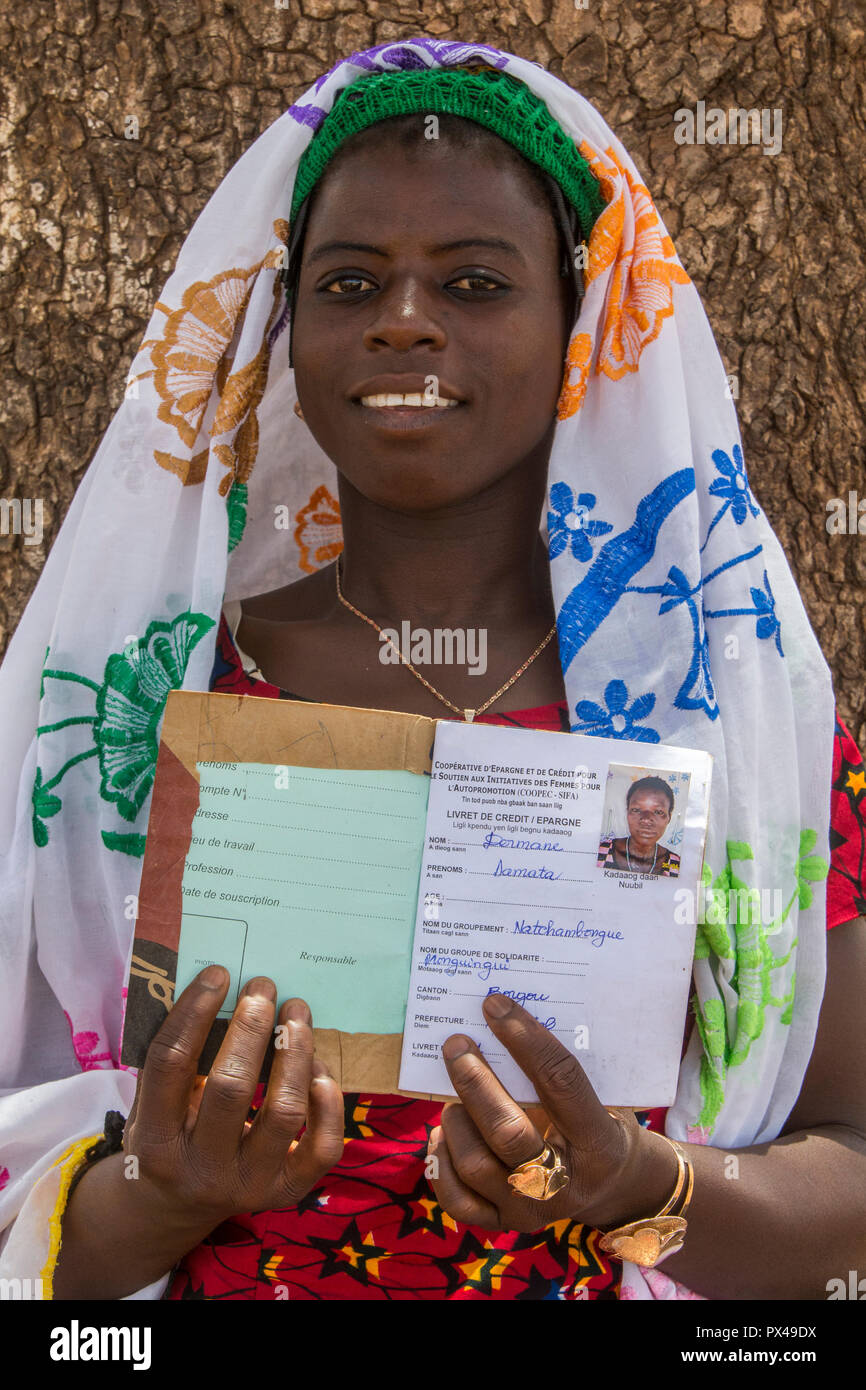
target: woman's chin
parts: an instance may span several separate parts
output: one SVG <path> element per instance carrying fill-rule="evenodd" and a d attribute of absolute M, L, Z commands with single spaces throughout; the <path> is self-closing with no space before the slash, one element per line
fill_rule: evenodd
<path fill-rule="evenodd" d="M 434 462 L 405 457 L 389 459 L 384 465 L 380 458 L 369 471 L 359 468 L 357 458 L 353 459 L 351 469 L 338 469 L 355 490 L 373 505 L 398 512 L 425 516 L 432 520 L 439 513 L 449 515 L 454 508 L 468 501 L 488 485 L 489 480 L 467 478 L 467 469 L 456 463 L 455 458 Z"/>

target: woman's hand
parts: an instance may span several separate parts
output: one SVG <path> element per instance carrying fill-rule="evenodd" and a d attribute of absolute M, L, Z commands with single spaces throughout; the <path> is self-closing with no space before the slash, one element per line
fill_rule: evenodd
<path fill-rule="evenodd" d="M 54 1275 L 54 1298 L 116 1299 L 125 1297 L 159 1280 L 222 1221 L 238 1213 L 294 1206 L 343 1155 L 343 1101 L 337 1083 L 314 1057 L 310 1011 L 302 999 L 289 1000 L 279 1009 L 280 1037 L 262 1106 L 251 1123 L 248 1114 L 274 1024 L 276 988 L 265 978 L 250 980 L 238 1001 L 224 1039 L 206 1080 L 196 1080 L 197 1063 L 228 988 L 229 972 L 212 965 L 181 994 L 149 1048 L 124 1134 L 123 1150 L 91 1165 L 75 1187 L 63 1217 L 61 1249 Z"/>
<path fill-rule="evenodd" d="M 438 1177 L 432 1181 L 439 1204 L 457 1221 L 493 1230 L 533 1231 L 566 1217 L 609 1229 L 659 1212 L 674 1191 L 678 1170 L 676 1155 L 664 1140 L 640 1127 L 631 1111 L 611 1112 L 600 1103 L 576 1057 L 522 1007 L 498 993 L 485 998 L 484 1011 L 489 1026 L 532 1082 L 551 1123 L 546 1135 L 570 1178 L 558 1194 L 544 1201 L 521 1196 L 507 1182 L 509 1170 L 542 1154 L 546 1139 L 523 1109 L 514 1102 L 484 1060 L 478 1048 L 460 1034 L 446 1040 L 443 1051 L 451 1080 L 463 1104 L 450 1103 L 443 1111 L 441 1125 L 431 1136 L 429 1152 L 438 1158 Z"/>
<path fill-rule="evenodd" d="M 140 1179 L 168 1208 L 211 1227 L 240 1212 L 293 1207 L 340 1158 L 343 1150 L 343 1107 L 340 1089 L 323 1064 L 314 1058 L 310 1009 L 302 999 L 288 1000 L 280 1010 L 281 1038 L 287 1045 L 276 1048 L 264 1100 L 253 1122 L 247 1118 L 275 1021 L 276 986 L 269 978 L 250 980 L 238 1000 L 225 1037 L 204 1084 L 196 1083 L 196 1063 L 228 988 L 229 972 L 215 965 L 203 971 L 180 996 L 150 1046 L 124 1136 L 124 1155 L 136 1155 Z"/>

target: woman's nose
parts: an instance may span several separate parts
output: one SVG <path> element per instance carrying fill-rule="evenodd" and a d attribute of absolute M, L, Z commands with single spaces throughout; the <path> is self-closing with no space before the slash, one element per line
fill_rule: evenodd
<path fill-rule="evenodd" d="M 386 346 L 399 351 L 407 351 L 417 346 L 444 347 L 447 336 L 440 319 L 434 312 L 428 295 L 418 283 L 406 281 L 386 292 L 378 299 L 376 316 L 364 333 L 364 345 L 370 348 Z"/>

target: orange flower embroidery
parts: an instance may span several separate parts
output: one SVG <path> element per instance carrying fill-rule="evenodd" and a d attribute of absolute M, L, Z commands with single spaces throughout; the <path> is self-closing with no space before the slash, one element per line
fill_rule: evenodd
<path fill-rule="evenodd" d="M 296 515 L 295 520 L 297 524 L 293 534 L 300 551 L 299 567 L 304 572 L 311 573 L 337 557 L 343 549 L 343 539 L 339 504 L 324 484 L 314 490 L 305 506 Z"/>
<path fill-rule="evenodd" d="M 248 269 L 235 268 L 217 274 L 209 282 L 195 282 L 183 294 L 179 308 L 173 311 L 158 305 L 167 316 L 161 339 L 143 344 L 150 349 L 155 390 L 160 398 L 158 418 L 176 430 L 182 444 L 191 447 L 197 438 L 215 382 L 220 398 L 211 432 L 215 437 L 238 427 L 233 444 L 218 445 L 215 452 L 231 473 L 219 486 L 223 496 L 234 478 L 244 482 L 252 469 L 258 445 L 258 426 L 255 414 L 265 388 L 269 362 L 267 337 L 279 307 L 280 283 L 274 279 L 274 305 L 257 358 L 232 374 L 228 349 L 247 306 L 258 272 L 263 268 L 277 268 L 285 263 L 285 245 L 270 250 L 261 262 Z M 180 477 L 186 487 L 202 482 L 206 474 L 208 449 L 193 456 L 177 457 L 165 451 L 154 451 L 155 462 Z M 282 243 L 288 239 L 288 223 L 282 218 L 273 223 L 275 234 Z"/>
<path fill-rule="evenodd" d="M 215 454 L 228 471 L 219 484 L 219 495 L 226 496 L 233 482 L 246 483 L 251 474 L 258 453 L 259 437 L 257 411 L 266 387 L 270 362 L 269 335 L 281 305 L 281 288 L 279 280 L 274 281 L 274 302 L 264 331 L 262 344 L 255 358 L 229 377 L 221 391 L 218 405 L 211 431 L 212 436 L 218 436 L 232 430 L 237 422 L 241 422 L 230 443 L 215 445 Z"/>
<path fill-rule="evenodd" d="M 161 401 L 157 417 L 176 429 L 182 442 L 189 446 L 195 443 L 219 365 L 233 336 L 235 324 L 246 305 L 258 267 L 246 270 L 234 269 L 220 273 L 209 282 L 196 282 L 184 292 L 179 308 L 168 315 L 162 338 L 151 346 L 151 358 L 154 365 L 154 384 Z"/>
<path fill-rule="evenodd" d="M 574 336 L 569 346 L 561 394 L 558 402 L 557 415 L 558 420 L 567 419 L 580 409 L 586 392 L 592 352 L 592 339 L 589 333 L 579 333 Z M 570 379 L 573 371 L 579 372 L 578 380 L 573 383 Z"/>
<path fill-rule="evenodd" d="M 602 157 L 585 141 L 579 147 L 601 183 L 607 205 L 593 229 L 589 243 L 589 265 L 586 272 L 587 285 L 613 265 L 613 271 L 609 287 L 596 371 L 616 380 L 637 369 L 641 351 L 660 334 L 663 320 L 673 313 L 672 283 L 690 284 L 689 276 L 677 262 L 672 239 L 663 233 L 657 213 L 647 188 L 632 177 L 609 148 Z M 634 222 L 633 234 L 626 226 L 625 197 L 630 197 Z"/>

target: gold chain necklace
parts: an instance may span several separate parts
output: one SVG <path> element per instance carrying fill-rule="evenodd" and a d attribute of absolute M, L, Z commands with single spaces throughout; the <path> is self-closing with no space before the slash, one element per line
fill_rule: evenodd
<path fill-rule="evenodd" d="M 390 638 L 384 638 L 397 653 L 402 664 L 439 700 L 452 710 L 463 716 L 464 722 L 471 723 L 480 714 L 484 712 L 508 689 L 512 686 L 547 645 L 556 632 L 555 623 L 551 630 L 527 660 L 484 704 L 477 708 L 460 708 L 435 689 L 414 667 Z M 352 605 L 342 594 L 340 582 L 340 565 L 342 556 L 338 556 L 335 569 L 337 595 L 341 603 L 360 618 L 382 634 L 382 628 L 371 618 Z"/>

